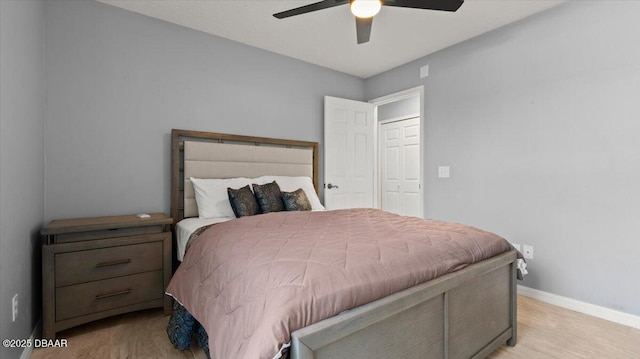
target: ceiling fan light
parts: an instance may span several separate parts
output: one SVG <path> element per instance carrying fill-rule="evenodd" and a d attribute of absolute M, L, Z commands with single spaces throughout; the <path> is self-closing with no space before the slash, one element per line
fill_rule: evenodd
<path fill-rule="evenodd" d="M 350 7 L 352 12 L 356 17 L 363 18 L 370 18 L 376 15 L 380 11 L 382 4 L 380 0 L 351 0 Z"/>

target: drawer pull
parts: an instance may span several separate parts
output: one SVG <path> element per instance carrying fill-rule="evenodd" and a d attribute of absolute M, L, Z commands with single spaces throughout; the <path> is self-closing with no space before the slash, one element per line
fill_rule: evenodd
<path fill-rule="evenodd" d="M 122 295 L 131 293 L 131 289 L 125 289 L 127 290 L 123 290 L 115 292 L 104 294 L 96 295 L 95 299 L 102 299 L 110 297 Z"/>
<path fill-rule="evenodd" d="M 126 264 L 131 262 L 131 259 L 124 259 L 122 260 L 118 260 L 105 262 L 101 262 L 96 264 L 96 267 L 104 267 L 122 264 Z"/>

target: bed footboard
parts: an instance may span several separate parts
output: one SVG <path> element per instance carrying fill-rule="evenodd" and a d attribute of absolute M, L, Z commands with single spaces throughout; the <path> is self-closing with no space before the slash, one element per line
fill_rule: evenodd
<path fill-rule="evenodd" d="M 484 358 L 505 342 L 512 346 L 516 343 L 516 251 L 510 251 L 465 268 L 341 314 L 296 331 L 292 335 L 291 359 L 350 358 L 354 359 L 421 358 L 455 359 L 460 358 Z"/>

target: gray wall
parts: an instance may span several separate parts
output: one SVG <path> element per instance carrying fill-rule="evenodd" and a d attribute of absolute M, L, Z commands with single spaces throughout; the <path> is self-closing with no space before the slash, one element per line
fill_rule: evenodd
<path fill-rule="evenodd" d="M 0 338 L 28 339 L 40 315 L 40 270 L 40 243 L 38 232 L 43 223 L 44 193 L 44 152 L 43 148 L 44 104 L 44 39 L 43 32 L 44 4 L 40 1 L 2 1 L 0 3 Z M 3 348 L 0 348 L 0 358 L 16 358 L 20 356 L 22 349 Z M 16 292 L 19 298 L 19 311 L 17 321 L 12 323 L 11 299 Z"/>
<path fill-rule="evenodd" d="M 420 96 L 416 95 L 396 101 L 381 105 L 377 107 L 377 117 L 378 121 L 383 121 L 389 119 L 393 119 L 412 115 L 419 114 L 420 110 Z"/>
<path fill-rule="evenodd" d="M 524 285 L 640 316 L 640 290 L 637 264 L 640 257 L 640 123 L 640 33 L 640 1 L 603 2 L 571 2 L 368 79 L 365 83 L 366 97 L 371 98 L 425 84 L 425 100 L 425 212 L 427 217 L 472 224 L 495 232 L 516 243 L 534 245 L 534 259 L 529 261 L 530 271 Z M 437 165 L 451 165 L 451 179 L 437 179 Z M 419 80 L 419 67 L 429 63 L 430 77 Z"/>
<path fill-rule="evenodd" d="M 46 3 L 46 86 L 47 90 L 46 155 L 46 219 L 63 217 L 105 215 L 170 210 L 170 130 L 174 128 L 296 139 L 322 142 L 323 95 L 364 100 L 364 83 L 362 79 L 147 17 L 93 1 L 55 1 Z"/>

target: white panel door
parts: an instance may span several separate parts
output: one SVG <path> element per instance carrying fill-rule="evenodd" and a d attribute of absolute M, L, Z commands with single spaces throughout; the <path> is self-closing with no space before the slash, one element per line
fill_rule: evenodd
<path fill-rule="evenodd" d="M 420 180 L 420 117 L 409 119 L 384 123 L 380 124 L 379 141 L 380 165 L 381 209 L 390 212 L 404 215 L 422 217 L 422 205 Z"/>
<path fill-rule="evenodd" d="M 324 131 L 324 187 L 325 208 L 330 209 L 373 207 L 374 203 L 374 183 L 375 179 L 374 158 L 374 105 L 368 103 L 332 97 L 325 96 Z"/>

